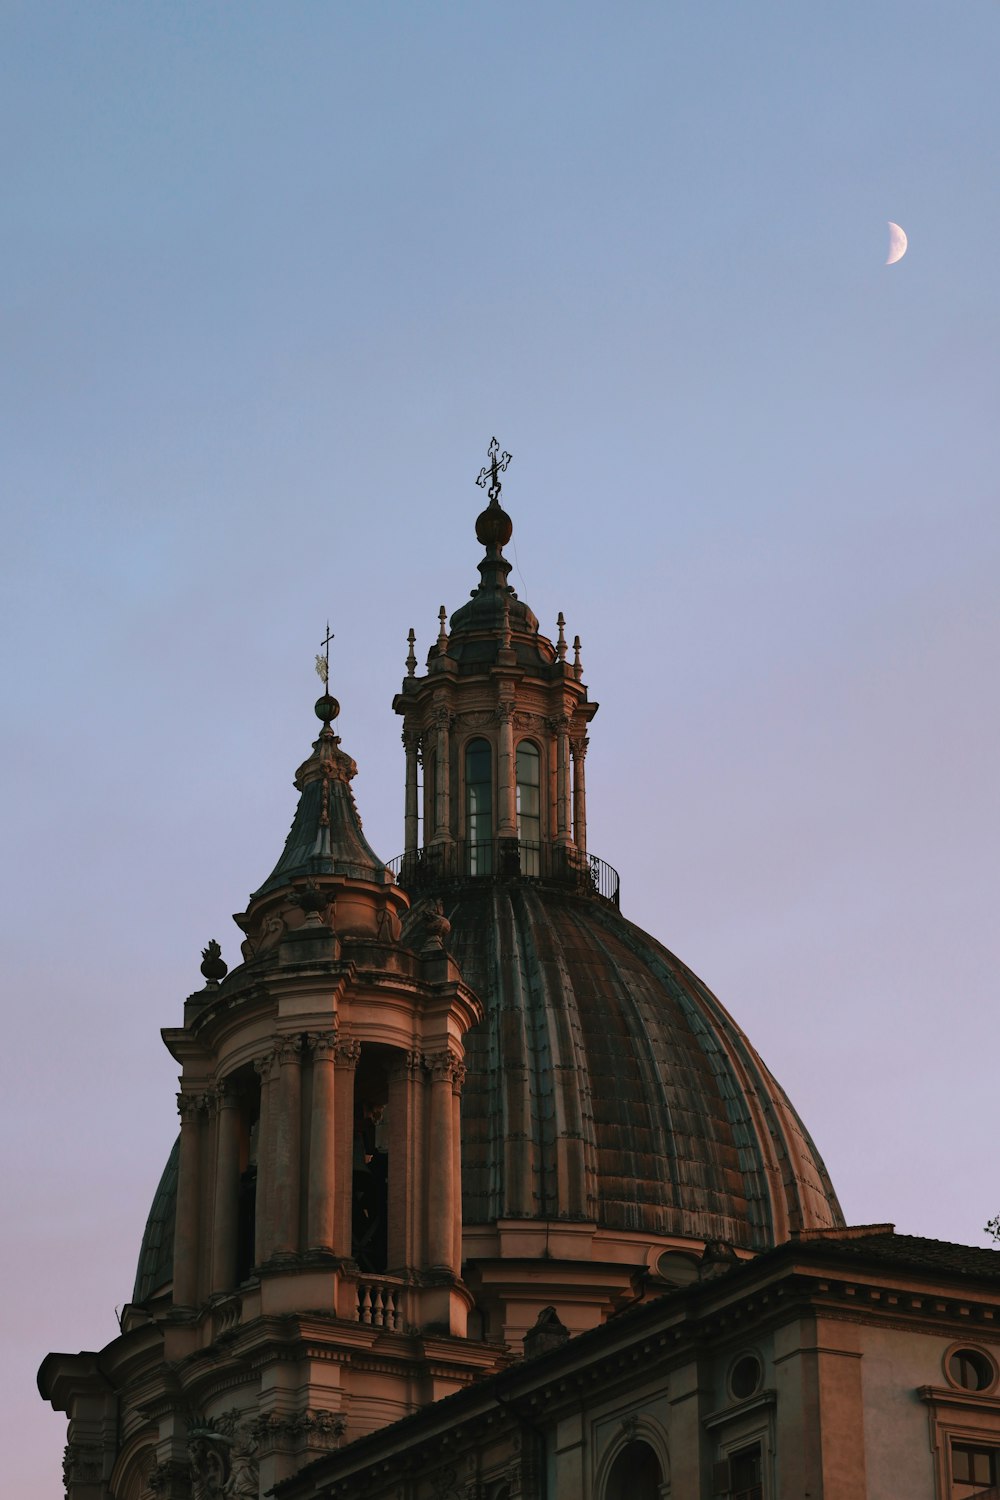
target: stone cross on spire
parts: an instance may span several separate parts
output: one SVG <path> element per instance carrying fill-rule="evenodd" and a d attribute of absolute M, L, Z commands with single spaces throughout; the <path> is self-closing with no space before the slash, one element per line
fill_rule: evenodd
<path fill-rule="evenodd" d="M 498 441 L 494 435 L 488 449 L 489 465 L 481 470 L 476 482 L 478 486 L 485 488 L 489 482 L 488 496 L 492 503 L 498 503 L 501 490 L 499 475 L 506 470 L 513 455 L 506 451 L 500 453 Z"/>

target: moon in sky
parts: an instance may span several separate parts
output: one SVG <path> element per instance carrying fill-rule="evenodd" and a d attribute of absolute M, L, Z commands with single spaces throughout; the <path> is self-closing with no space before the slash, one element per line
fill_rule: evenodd
<path fill-rule="evenodd" d="M 890 233 L 889 253 L 885 265 L 893 265 L 900 260 L 906 252 L 908 244 L 907 235 L 900 226 L 892 221 L 888 221 Z"/>

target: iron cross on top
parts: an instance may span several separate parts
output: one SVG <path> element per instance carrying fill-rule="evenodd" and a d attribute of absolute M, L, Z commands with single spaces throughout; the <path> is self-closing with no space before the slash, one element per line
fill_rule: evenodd
<path fill-rule="evenodd" d="M 485 488 L 489 482 L 488 496 L 491 502 L 498 502 L 501 491 L 501 486 L 499 475 L 506 470 L 513 455 L 507 452 L 500 453 L 498 442 L 494 435 L 488 448 L 489 466 L 482 469 L 476 481 L 478 486 Z"/>

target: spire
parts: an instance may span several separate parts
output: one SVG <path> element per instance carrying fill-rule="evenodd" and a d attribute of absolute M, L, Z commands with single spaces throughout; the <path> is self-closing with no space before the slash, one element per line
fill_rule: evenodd
<path fill-rule="evenodd" d="M 323 653 L 316 656 L 316 669 L 327 689 L 316 702 L 315 711 L 323 726 L 308 758 L 297 768 L 294 783 L 301 796 L 281 857 L 265 883 L 254 893 L 253 900 L 297 879 L 333 875 L 384 884 L 389 878 L 384 864 L 365 839 L 350 784 L 358 769 L 353 759 L 340 749 L 340 738 L 330 727 L 341 711 L 338 701 L 329 692 L 329 644 L 333 637 L 328 624 Z"/>

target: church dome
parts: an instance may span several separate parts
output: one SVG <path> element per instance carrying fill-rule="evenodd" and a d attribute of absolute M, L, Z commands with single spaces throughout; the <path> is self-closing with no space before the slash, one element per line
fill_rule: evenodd
<path fill-rule="evenodd" d="M 448 947 L 487 1009 L 485 1019 L 465 1036 L 467 1075 L 462 1098 L 463 1213 L 466 1226 L 518 1219 L 587 1220 L 604 1229 L 701 1242 L 722 1239 L 748 1251 L 762 1250 L 787 1238 L 790 1230 L 838 1226 L 844 1220 L 825 1166 L 788 1098 L 727 1011 L 690 969 L 600 895 L 541 881 L 471 879 L 437 891 L 451 925 Z"/>

